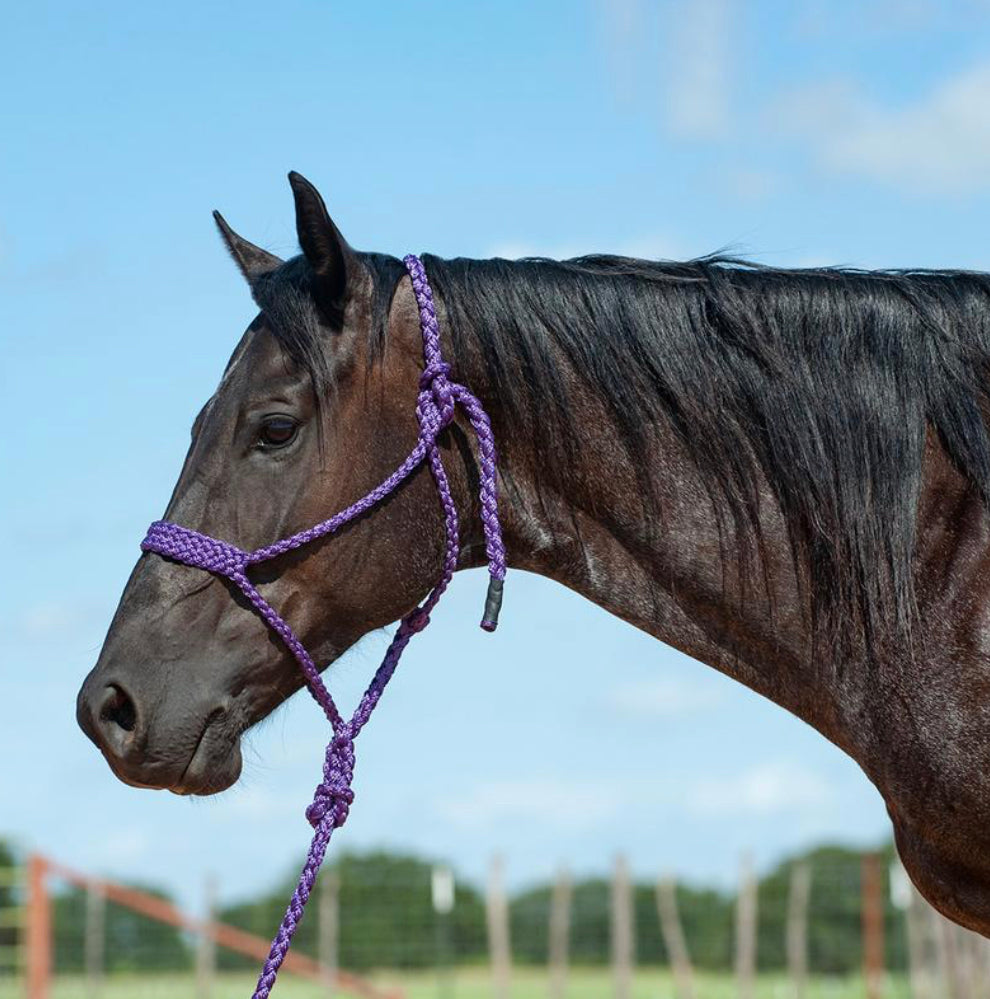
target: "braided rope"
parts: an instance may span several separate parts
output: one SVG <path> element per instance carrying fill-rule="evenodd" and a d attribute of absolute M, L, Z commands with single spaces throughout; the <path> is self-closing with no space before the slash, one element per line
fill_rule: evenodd
<path fill-rule="evenodd" d="M 506 559 L 497 507 L 496 452 L 489 418 L 478 400 L 466 387 L 449 379 L 450 367 L 443 359 L 435 304 L 424 267 L 416 255 L 404 257 L 418 306 L 424 347 L 424 368 L 420 377 L 416 411 L 420 432 L 416 445 L 399 467 L 366 495 L 332 517 L 297 534 L 251 552 L 165 520 L 152 523 L 141 549 L 226 577 L 236 585 L 296 659 L 310 691 L 330 722 L 333 734 L 324 756 L 323 777 L 305 814 L 315 832 L 303 867 L 251 999 L 268 999 L 314 885 L 334 830 L 344 825 L 354 798 L 352 786 L 355 762 L 355 740 L 376 707 L 411 638 L 429 624 L 431 613 L 450 583 L 457 566 L 459 547 L 459 520 L 437 439 L 453 418 L 458 404 L 464 409 L 479 443 L 479 503 L 490 577 L 482 628 L 492 632 L 497 624 Z M 265 561 L 332 533 L 377 505 L 403 482 L 425 459 L 429 466 L 444 514 L 445 548 L 440 578 L 422 603 L 402 619 L 380 665 L 350 719 L 345 721 L 323 680 L 319 668 L 286 621 L 268 603 L 246 575 L 249 566 Z"/>

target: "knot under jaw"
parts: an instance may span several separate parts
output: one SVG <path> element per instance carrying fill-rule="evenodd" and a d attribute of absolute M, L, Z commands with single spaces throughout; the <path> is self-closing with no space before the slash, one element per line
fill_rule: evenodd
<path fill-rule="evenodd" d="M 329 815 L 334 828 L 340 828 L 346 821 L 355 796 L 351 786 L 354 768 L 354 735 L 350 725 L 344 725 L 334 735 L 327 747 L 324 768 L 324 778 L 317 787 L 312 802 L 306 810 L 306 817 L 313 828 L 318 828 Z"/>
<path fill-rule="evenodd" d="M 345 823 L 349 813 L 350 806 L 354 799 L 354 794 L 350 786 L 343 783 L 330 784 L 326 782 L 322 782 L 317 788 L 312 802 L 307 808 L 305 814 L 308 821 L 313 828 L 317 828 L 328 815 L 332 815 L 334 829 L 338 829 Z"/>

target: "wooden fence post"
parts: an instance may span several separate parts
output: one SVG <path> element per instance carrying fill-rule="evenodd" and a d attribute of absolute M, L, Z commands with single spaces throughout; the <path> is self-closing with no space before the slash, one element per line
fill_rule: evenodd
<path fill-rule="evenodd" d="M 990 980 L 990 940 L 981 936 L 977 941 L 976 959 L 977 967 L 977 974 L 982 982 Z"/>
<path fill-rule="evenodd" d="M 509 912 L 503 884 L 503 871 L 501 857 L 495 856 L 491 861 L 486 902 L 486 910 L 489 950 L 492 973 L 494 999 L 509 999 L 511 968 L 511 957 L 509 919 Z"/>
<path fill-rule="evenodd" d="M 980 975 L 978 942 L 983 938 L 969 930 L 957 925 L 955 929 L 957 940 L 957 952 L 960 957 L 961 987 L 962 994 L 968 997 L 974 997 L 980 994 Z"/>
<path fill-rule="evenodd" d="M 26 988 L 27 999 L 49 999 L 52 960 L 51 945 L 51 911 L 47 885 L 47 861 L 41 855 L 33 854 L 28 859 L 28 886 L 26 940 Z"/>
<path fill-rule="evenodd" d="M 85 941 L 85 962 L 87 986 L 88 999 L 99 999 L 103 989 L 105 950 L 105 921 L 106 899 L 102 885 L 99 881 L 93 880 L 88 883 L 86 890 Z"/>
<path fill-rule="evenodd" d="M 452 951 L 450 918 L 455 906 L 456 889 L 453 871 L 447 865 L 435 865 L 431 872 L 431 900 L 434 917 L 435 943 L 435 957 L 437 977 L 437 999 L 451 999 L 454 993 L 454 987 L 451 956 Z"/>
<path fill-rule="evenodd" d="M 551 904 L 549 924 L 549 999 L 564 999 L 566 993 L 569 956 L 570 917 L 572 889 L 569 873 L 562 867 L 558 872 L 551 895 Z"/>
<path fill-rule="evenodd" d="M 932 909 L 937 960 L 941 990 L 946 999 L 963 999 L 960 994 L 960 984 L 951 923 L 936 910 Z"/>
<path fill-rule="evenodd" d="M 787 961 L 794 999 L 804 999 L 807 979 L 807 921 L 811 882 L 811 871 L 807 862 L 799 862 L 792 866 L 790 876 L 786 938 Z"/>
<path fill-rule="evenodd" d="M 325 991 L 328 996 L 332 995 L 339 965 L 339 873 L 335 867 L 327 867 L 321 872 L 319 880 L 318 919 L 318 959 L 325 972 L 326 984 Z"/>
<path fill-rule="evenodd" d="M 881 856 L 872 852 L 863 854 L 861 865 L 862 917 L 864 972 L 867 999 L 881 999 L 883 988 L 884 966 L 884 892 Z"/>
<path fill-rule="evenodd" d="M 213 989 L 216 966 L 216 939 L 215 935 L 216 909 L 216 880 L 210 875 L 205 882 L 205 914 L 198 942 L 196 969 L 196 977 L 197 999 L 210 999 Z"/>
<path fill-rule="evenodd" d="M 932 934 L 934 912 L 920 894 L 902 867 L 901 871 L 907 887 L 907 904 L 905 912 L 907 935 L 910 990 L 912 999 L 930 999 L 937 976 L 935 946 Z"/>
<path fill-rule="evenodd" d="M 990 940 L 981 936 L 977 938 L 976 951 L 976 972 L 979 981 L 985 982 L 990 980 Z"/>
<path fill-rule="evenodd" d="M 741 860 L 740 881 L 736 911 L 736 949 L 735 958 L 738 999 L 753 999 L 755 984 L 757 933 L 757 883 L 753 872 L 751 859 L 747 853 Z"/>
<path fill-rule="evenodd" d="M 692 968 L 676 902 L 676 883 L 672 877 L 666 876 L 658 881 L 656 889 L 657 908 L 661 931 L 673 974 L 677 999 L 694 999 L 694 989 Z"/>
<path fill-rule="evenodd" d="M 103 881 L 102 886 L 108 903 L 121 906 L 144 917 L 171 926 L 198 939 L 207 931 L 214 946 L 252 958 L 252 962 L 264 962 L 270 955 L 271 939 L 215 920 L 211 924 L 203 918 L 190 916 L 165 898 L 108 881 Z M 374 982 L 339 969 L 337 976 L 338 988 L 363 999 L 401 999 L 400 992 L 378 987 Z M 316 959 L 297 950 L 287 954 L 282 966 L 285 971 L 315 983 L 319 989 L 326 983 L 324 971 Z M 65 881 L 75 887 L 85 890 L 90 878 L 64 865 L 45 859 L 44 864 L 48 875 Z M 215 893 L 211 890 L 211 904 Z"/>
<path fill-rule="evenodd" d="M 627 862 L 623 855 L 618 855 L 615 861 L 611 898 L 611 943 L 615 999 L 631 999 L 634 956 L 634 923 L 633 896 Z"/>

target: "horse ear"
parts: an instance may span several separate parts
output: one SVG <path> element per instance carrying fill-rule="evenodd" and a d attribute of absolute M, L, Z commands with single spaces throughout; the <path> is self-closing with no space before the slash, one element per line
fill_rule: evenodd
<path fill-rule="evenodd" d="M 315 295 L 331 314 L 341 307 L 345 298 L 349 279 L 354 274 L 354 254 L 330 218 L 323 200 L 316 188 L 297 172 L 291 171 L 288 176 L 295 200 L 297 232 L 300 246 L 315 275 Z"/>
<path fill-rule="evenodd" d="M 222 237 L 231 255 L 249 284 L 253 284 L 257 278 L 278 268 L 284 262 L 279 258 L 256 246 L 235 233 L 218 211 L 214 211 L 213 216 Z"/>

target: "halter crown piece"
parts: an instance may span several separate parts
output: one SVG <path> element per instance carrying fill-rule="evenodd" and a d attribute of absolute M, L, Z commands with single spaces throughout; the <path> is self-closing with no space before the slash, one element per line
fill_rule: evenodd
<path fill-rule="evenodd" d="M 424 347 L 424 363 L 416 409 L 420 430 L 416 446 L 394 472 L 362 498 L 324 522 L 254 552 L 246 552 L 226 542 L 166 521 L 153 522 L 140 548 L 227 578 L 239 587 L 261 617 L 279 635 L 300 666 L 309 689 L 330 722 L 333 734 L 326 751 L 322 779 L 305 814 L 315 831 L 301 874 L 258 980 L 252 999 L 269 997 L 313 887 L 333 831 L 345 823 L 354 796 L 351 788 L 355 759 L 355 739 L 369 719 L 412 636 L 427 627 L 431 613 L 450 582 L 457 565 L 459 546 L 459 521 L 437 440 L 461 405 L 477 437 L 479 454 L 480 507 L 490 578 L 481 627 L 490 633 L 497 625 L 507 561 L 497 509 L 495 448 L 490 421 L 478 399 L 464 386 L 450 379 L 450 366 L 442 359 L 439 328 L 431 289 L 421 260 L 413 254 L 404 258 L 418 306 Z M 422 604 L 402 618 L 382 662 L 349 721 L 341 715 L 314 662 L 288 624 L 264 598 L 247 576 L 248 568 L 327 535 L 372 509 L 391 493 L 424 461 L 428 462 L 444 513 L 446 540 L 441 576 Z"/>

